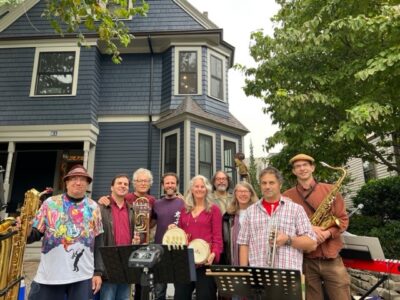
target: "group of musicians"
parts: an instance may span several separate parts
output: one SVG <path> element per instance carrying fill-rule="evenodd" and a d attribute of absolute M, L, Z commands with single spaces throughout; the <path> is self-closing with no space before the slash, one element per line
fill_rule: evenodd
<path fill-rule="evenodd" d="M 207 266 L 213 264 L 224 264 L 301 270 L 305 276 L 307 300 L 324 299 L 324 293 L 332 300 L 350 300 L 350 279 L 339 255 L 342 244 L 340 236 L 348 226 L 348 219 L 343 198 L 337 193 L 330 209 L 339 221 L 336 225 L 328 228 L 312 225 L 310 219 L 327 194 L 331 191 L 332 185 L 317 182 L 313 176 L 315 165 L 313 157 L 300 153 L 290 160 L 293 174 L 297 177 L 297 185 L 281 194 L 282 174 L 276 168 L 268 167 L 258 175 L 263 198 L 258 200 L 252 185 L 244 181 L 238 183 L 230 195 L 230 178 L 224 171 L 217 171 L 211 181 L 201 175 L 193 177 L 185 195 L 178 194 L 179 179 L 175 173 L 167 173 L 162 177 L 163 197 L 158 200 L 148 194 L 153 180 L 151 171 L 139 168 L 133 175 L 133 192 L 129 193 L 130 177 L 124 174 L 116 175 L 110 186 L 110 195 L 100 198 L 98 203 L 86 197 L 86 190 L 92 179 L 83 166 L 74 166 L 63 179 L 67 190 L 63 195 L 52 196 L 43 202 L 33 222 L 32 230 L 28 237 L 28 243 L 43 239 L 41 260 L 29 294 L 29 300 L 92 299 L 93 294 L 100 293 L 100 299 L 130 299 L 130 288 L 128 284 L 109 283 L 98 248 L 105 245 L 125 245 L 133 243 L 139 244 L 150 242 L 134 232 L 140 218 L 135 213 L 135 202 L 144 197 L 148 200 L 150 226 L 156 225 L 155 243 L 161 243 L 163 235 L 169 230 L 178 227 L 185 231 L 189 242 L 199 238 L 209 244 L 209 253 L 204 261 L 196 266 L 197 282 L 175 285 L 175 299 L 191 299 L 194 289 L 198 300 L 216 300 L 218 292 L 213 278 L 205 275 Z M 166 284 L 156 284 L 155 293 L 157 299 L 166 299 Z M 135 299 L 140 299 L 140 285 L 135 286 Z"/>

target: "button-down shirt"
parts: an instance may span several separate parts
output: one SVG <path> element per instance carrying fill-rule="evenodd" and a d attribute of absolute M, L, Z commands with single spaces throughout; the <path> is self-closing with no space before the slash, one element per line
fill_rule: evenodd
<path fill-rule="evenodd" d="M 257 267 L 268 267 L 267 262 L 268 254 L 270 249 L 268 241 L 271 228 L 277 223 L 277 230 L 291 236 L 301 236 L 305 235 L 316 241 L 316 237 L 309 220 L 303 208 L 299 205 L 292 202 L 289 198 L 281 197 L 279 206 L 270 217 L 262 204 L 262 200 L 260 200 L 248 208 L 241 227 L 237 243 L 240 245 L 247 245 L 249 248 L 249 265 Z M 275 256 L 274 268 L 302 270 L 303 255 L 303 251 L 290 246 L 285 245 L 277 248 Z"/>

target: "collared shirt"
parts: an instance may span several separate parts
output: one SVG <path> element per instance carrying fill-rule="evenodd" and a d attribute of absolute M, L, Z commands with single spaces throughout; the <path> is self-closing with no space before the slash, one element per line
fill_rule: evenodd
<path fill-rule="evenodd" d="M 111 202 L 112 218 L 114 235 L 115 245 L 128 245 L 132 243 L 132 239 L 130 226 L 129 215 L 128 209 L 125 200 L 120 208 L 114 199 L 111 197 Z"/>
<path fill-rule="evenodd" d="M 319 244 L 316 250 L 306 254 L 307 257 L 312 258 L 336 258 L 344 244 L 341 239 L 341 233 L 347 229 L 349 223 L 349 219 L 346 210 L 344 200 L 340 193 L 337 193 L 331 207 L 331 213 L 340 220 L 340 226 L 334 226 L 328 229 L 333 237 L 326 240 L 321 244 Z M 284 192 L 284 195 L 288 197 L 303 207 L 310 219 L 325 197 L 329 194 L 333 187 L 333 185 L 324 183 L 319 183 L 314 186 L 312 191 L 307 198 L 307 202 L 316 210 L 312 210 L 304 201 L 299 192 L 303 195 L 304 191 L 301 185 L 292 188 Z"/>
<path fill-rule="evenodd" d="M 239 234 L 237 243 L 240 245 L 248 245 L 249 249 L 249 265 L 257 267 L 268 267 L 267 262 L 268 254 L 270 249 L 268 241 L 271 228 L 277 223 L 277 230 L 282 232 L 290 236 L 307 236 L 316 241 L 316 238 L 309 220 L 303 208 L 299 205 L 292 202 L 289 198 L 281 197 L 280 204 L 271 216 L 267 212 L 263 206 L 261 200 L 252 205 L 247 210 Z M 302 270 L 303 255 L 302 251 L 293 247 L 285 245 L 277 248 L 275 256 L 274 268 Z"/>

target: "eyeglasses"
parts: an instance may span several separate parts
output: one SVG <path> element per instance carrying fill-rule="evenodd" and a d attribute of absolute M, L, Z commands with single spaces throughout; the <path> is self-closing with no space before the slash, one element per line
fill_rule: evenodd
<path fill-rule="evenodd" d="M 218 178 L 218 177 L 214 179 L 217 181 L 227 181 L 227 178 L 225 177 L 221 178 L 223 177 Z"/>
<path fill-rule="evenodd" d="M 236 193 L 241 194 L 243 194 L 250 193 L 250 191 L 246 190 L 236 190 Z"/>
<path fill-rule="evenodd" d="M 149 184 L 150 182 L 150 180 L 146 180 L 142 179 L 144 180 L 134 180 L 135 183 Z"/>

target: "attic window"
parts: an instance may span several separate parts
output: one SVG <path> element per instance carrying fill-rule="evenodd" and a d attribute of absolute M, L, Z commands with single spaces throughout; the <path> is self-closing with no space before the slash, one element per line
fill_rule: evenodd
<path fill-rule="evenodd" d="M 79 48 L 75 47 L 69 51 L 56 51 L 37 49 L 35 58 L 32 82 L 31 87 L 31 96 L 52 96 L 63 95 L 72 96 L 76 94 L 77 77 L 77 73 L 79 57 Z"/>

